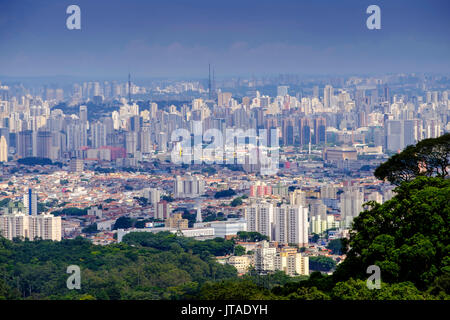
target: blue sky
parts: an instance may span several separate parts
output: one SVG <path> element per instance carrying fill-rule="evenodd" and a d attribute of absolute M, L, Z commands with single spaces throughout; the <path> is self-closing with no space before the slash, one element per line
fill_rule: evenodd
<path fill-rule="evenodd" d="M 93 77 L 122 77 L 130 71 L 137 77 L 198 77 L 206 75 L 208 63 L 214 64 L 217 76 L 290 73 L 307 74 L 395 73 L 400 72 L 450 72 L 450 0 L 405 1 L 401 0 L 276 0 L 226 0 L 193 0 L 189 1 L 173 0 L 108 0 L 53 0 L 0 0 L 0 75 L 13 76 L 43 76 L 66 75 Z M 375 3 L 381 7 L 381 30 L 367 30 L 366 25 L 366 7 Z M 66 25 L 66 9 L 72 3 L 81 7 L 81 30 L 67 30 Z"/>

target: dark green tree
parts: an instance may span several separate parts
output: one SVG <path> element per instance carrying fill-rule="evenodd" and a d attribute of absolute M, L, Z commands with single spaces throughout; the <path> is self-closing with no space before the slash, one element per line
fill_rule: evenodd
<path fill-rule="evenodd" d="M 374 175 L 381 180 L 387 180 L 393 184 L 398 185 L 405 181 L 410 181 L 419 176 L 436 176 L 444 178 L 448 175 L 448 168 L 450 164 L 450 132 L 440 137 L 427 139 L 421 141 L 415 145 L 411 145 L 405 148 L 401 153 L 393 155 L 386 162 L 382 164 L 375 170 Z"/>
<path fill-rule="evenodd" d="M 240 256 L 245 254 L 246 253 L 246 249 L 243 247 L 239 245 L 236 245 L 234 249 L 234 253 L 236 256 Z"/>
<path fill-rule="evenodd" d="M 334 240 L 330 240 L 326 248 L 331 250 L 333 254 L 340 255 L 342 254 L 342 243 L 341 239 L 332 239 Z"/>
<path fill-rule="evenodd" d="M 238 198 L 233 199 L 230 204 L 233 208 L 234 207 L 242 205 L 243 202 L 241 197 L 236 197 Z"/>
<path fill-rule="evenodd" d="M 361 279 L 367 277 L 366 270 L 369 265 L 376 265 L 380 267 L 382 280 L 389 283 L 394 283 L 410 281 L 418 288 L 423 290 L 432 285 L 436 278 L 447 275 L 450 271 L 449 241 L 450 233 L 449 223 L 450 219 L 450 180 L 434 177 L 419 177 L 411 181 L 405 182 L 395 189 L 397 196 L 381 205 L 373 201 L 368 203 L 369 209 L 362 212 L 354 219 L 349 241 L 345 241 L 347 256 L 343 263 L 339 265 L 334 275 L 336 280 L 341 281 L 351 277 Z"/>
<path fill-rule="evenodd" d="M 336 262 L 331 258 L 323 256 L 311 256 L 313 257 L 309 257 L 309 269 L 319 271 L 323 271 L 327 272 L 332 270 L 336 266 Z"/>
<path fill-rule="evenodd" d="M 119 217 L 115 222 L 113 228 L 115 230 L 120 229 L 124 229 L 131 228 L 133 225 L 133 219 L 132 219 L 128 217 Z"/>

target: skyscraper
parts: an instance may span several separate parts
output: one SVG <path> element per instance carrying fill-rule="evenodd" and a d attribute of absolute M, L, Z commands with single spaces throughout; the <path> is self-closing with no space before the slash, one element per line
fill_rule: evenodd
<path fill-rule="evenodd" d="M 289 86 L 278 86 L 277 89 L 277 96 L 279 96 L 283 97 L 289 94 L 288 93 Z"/>
<path fill-rule="evenodd" d="M 218 106 L 223 107 L 228 107 L 230 106 L 230 102 L 232 97 L 232 93 L 228 92 L 219 92 L 218 95 Z"/>
<path fill-rule="evenodd" d="M 88 117 L 87 110 L 87 106 L 83 105 L 81 105 L 79 109 L 79 117 L 82 124 L 86 124 Z"/>
<path fill-rule="evenodd" d="M 91 130 L 91 135 L 92 147 L 94 148 L 98 148 L 107 145 L 106 142 L 106 127 L 103 123 L 99 122 L 97 122 L 92 125 Z"/>
<path fill-rule="evenodd" d="M 196 221 L 197 223 L 201 223 L 202 221 L 201 206 L 201 202 L 202 201 L 198 200 L 196 202 Z"/>
<path fill-rule="evenodd" d="M 390 91 L 389 87 L 385 86 L 384 85 L 383 94 L 384 101 L 390 103 Z"/>
<path fill-rule="evenodd" d="M 325 108 L 329 108 L 331 105 L 331 99 L 333 95 L 333 87 L 330 85 L 326 85 L 324 89 L 324 106 Z"/>
<path fill-rule="evenodd" d="M 68 125 L 67 128 L 67 148 L 73 154 L 78 156 L 79 150 L 80 152 L 81 147 L 87 146 L 87 124 L 80 122 L 76 122 Z"/>
<path fill-rule="evenodd" d="M 318 86 L 314 86 L 313 89 L 313 97 L 318 98 L 319 98 L 319 88 Z"/>
<path fill-rule="evenodd" d="M 300 136 L 300 143 L 302 146 L 307 145 L 311 142 L 311 126 L 310 119 L 306 118 L 300 118 L 298 122 L 299 138 Z"/>
<path fill-rule="evenodd" d="M 164 220 L 169 218 L 172 210 L 170 205 L 167 201 L 163 200 L 157 203 L 154 218 L 157 219 Z"/>
<path fill-rule="evenodd" d="M 52 135 L 50 131 L 38 131 L 37 136 L 37 145 L 36 143 L 37 149 L 37 157 L 46 158 L 50 158 L 51 156 Z"/>
<path fill-rule="evenodd" d="M 282 122 L 283 137 L 282 138 L 283 144 L 284 146 L 293 145 L 294 143 L 294 130 L 295 126 L 294 119 L 290 118 L 286 119 L 283 119 Z"/>
<path fill-rule="evenodd" d="M 326 139 L 326 118 L 322 117 L 321 117 L 314 119 L 314 130 L 315 144 L 326 144 L 327 140 Z"/>
<path fill-rule="evenodd" d="M 8 147 L 7 142 L 4 136 L 1 136 L 0 139 L 0 162 L 7 162 L 8 160 Z"/>
<path fill-rule="evenodd" d="M 19 132 L 18 139 L 18 150 L 17 155 L 18 153 L 19 158 L 32 157 L 33 155 L 33 132 L 30 130 L 27 130 Z"/>
<path fill-rule="evenodd" d="M 37 203 L 37 195 L 34 193 L 33 192 L 31 188 L 30 188 L 26 194 L 24 194 L 23 199 L 24 206 L 26 214 L 35 216 L 38 214 Z"/>
<path fill-rule="evenodd" d="M 419 135 L 418 125 L 416 120 L 388 120 L 385 127 L 386 133 L 386 149 L 392 151 L 396 151 L 404 149 L 406 146 L 411 145 L 417 142 Z"/>

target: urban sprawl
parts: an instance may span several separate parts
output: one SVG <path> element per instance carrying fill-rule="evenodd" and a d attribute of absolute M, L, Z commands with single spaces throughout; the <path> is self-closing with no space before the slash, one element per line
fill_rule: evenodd
<path fill-rule="evenodd" d="M 168 232 L 201 240 L 218 237 L 228 239 L 240 235 L 238 243 L 244 250 L 224 257 L 216 257 L 219 262 L 234 265 L 240 274 L 245 274 L 252 265 L 261 275 L 281 269 L 289 275 L 309 275 L 310 257 L 325 256 L 340 264 L 346 256 L 329 248 L 330 241 L 348 236 L 352 221 L 370 201 L 382 203 L 394 197 L 393 185 L 374 178 L 373 170 L 390 156 L 423 139 L 439 137 L 450 130 L 449 80 L 438 76 L 399 74 L 374 77 L 345 77 L 302 79 L 294 76 L 200 81 L 155 81 L 140 85 L 129 80 L 122 82 L 113 81 L 44 85 L 15 82 L 0 84 L 0 233 L 7 238 L 48 239 L 58 241 L 82 236 L 99 245 L 121 242 L 125 235 L 134 232 Z M 255 241 L 256 232 L 262 236 Z"/>

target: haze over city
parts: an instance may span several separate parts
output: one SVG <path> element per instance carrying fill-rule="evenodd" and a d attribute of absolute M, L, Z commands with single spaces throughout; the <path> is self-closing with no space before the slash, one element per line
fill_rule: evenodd
<path fill-rule="evenodd" d="M 161 310 L 168 319 L 182 319 L 187 316 L 221 317 L 278 315 L 291 310 L 304 316 L 305 300 L 448 300 L 450 296 L 450 55 L 448 1 L 332 1 L 268 0 L 193 1 L 81 0 L 74 3 L 67 1 L 0 1 L 0 300 L 147 300 L 145 313 Z M 316 315 L 328 311 L 332 317 L 353 312 L 353 306 L 322 308 L 311 304 Z M 219 307 L 204 300 L 234 301 Z M 172 300 L 163 309 L 153 300 Z M 115 311 L 116 303 L 100 310 Z M 281 305 L 266 300 L 286 300 Z"/>
<path fill-rule="evenodd" d="M 364 0 L 355 5 L 355 1 L 293 1 L 289 0 L 275 1 L 189 1 L 77 1 L 81 11 L 81 30 L 67 30 L 65 26 L 69 1 L 24 1 L 0 1 L 0 76 L 52 76 L 59 75 L 110 78 L 126 75 L 130 71 L 137 77 L 203 77 L 208 63 L 215 64 L 217 76 L 256 75 L 285 73 L 314 74 L 333 74 L 411 72 L 450 72 L 448 58 L 450 51 L 448 32 L 450 25 L 448 15 L 450 4 L 444 0 L 418 1 L 378 1 L 381 11 L 381 30 L 366 29 L 366 9 L 372 2 Z"/>

